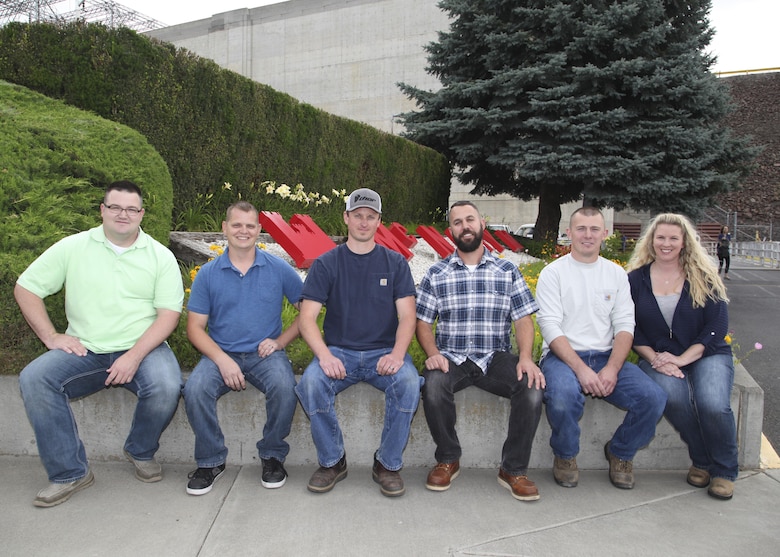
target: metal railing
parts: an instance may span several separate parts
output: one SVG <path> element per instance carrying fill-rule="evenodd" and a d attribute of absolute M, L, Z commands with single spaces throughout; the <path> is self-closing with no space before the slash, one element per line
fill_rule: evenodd
<path fill-rule="evenodd" d="M 747 259 L 763 267 L 768 267 L 774 269 L 780 269 L 780 242 L 758 241 L 760 242 L 753 241 L 751 242 L 733 242 L 731 248 L 731 253 L 732 257 L 739 257 Z"/>

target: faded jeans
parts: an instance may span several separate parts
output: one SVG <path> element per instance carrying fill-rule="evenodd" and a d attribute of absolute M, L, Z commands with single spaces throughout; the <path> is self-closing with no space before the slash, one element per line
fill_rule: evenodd
<path fill-rule="evenodd" d="M 20 388 L 26 411 L 36 437 L 40 457 L 51 483 L 66 483 L 83 478 L 87 474 L 88 464 L 84 446 L 78 435 L 77 426 L 69 401 L 105 390 L 107 370 L 124 352 L 97 354 L 90 351 L 84 357 L 58 350 L 50 350 L 34 360 L 20 373 Z M 147 355 L 142 361 L 131 382 L 121 385 L 135 394 L 138 399 L 131 428 L 123 448 L 139 461 L 151 460 L 158 449 L 160 436 L 170 422 L 177 408 L 182 386 L 181 370 L 174 354 L 167 344 L 163 343 Z"/>
<path fill-rule="evenodd" d="M 623 421 L 610 440 L 610 452 L 622 460 L 632 460 L 639 449 L 649 444 L 655 434 L 656 426 L 663 413 L 666 402 L 666 393 L 635 365 L 625 362 L 620 371 L 614 391 L 603 399 L 609 403 L 627 411 Z M 580 429 L 579 421 L 584 412 L 585 396 L 573 370 L 550 351 L 539 363 L 546 380 L 545 400 L 548 419 L 552 430 L 550 444 L 556 457 L 565 459 L 574 458 L 579 452 Z M 609 359 L 611 352 L 584 351 L 577 353 L 590 368 L 597 372 L 602 369 Z"/>
<path fill-rule="evenodd" d="M 664 414 L 687 445 L 693 465 L 710 473 L 712 477 L 719 477 L 734 481 L 738 474 L 738 453 L 736 427 L 730 399 L 734 378 L 733 357 L 729 354 L 718 354 L 702 358 L 682 368 L 685 378 L 671 377 L 655 371 L 647 361 L 641 359 L 639 367 L 667 393 L 668 399 Z"/>
<path fill-rule="evenodd" d="M 402 455 L 408 440 L 412 420 L 419 402 L 422 379 L 413 365 L 411 357 L 407 354 L 400 369 L 394 375 L 379 375 L 375 367 L 382 356 L 391 352 L 390 348 L 365 351 L 356 351 L 329 346 L 330 352 L 344 364 L 347 376 L 343 379 L 333 379 L 326 376 L 316 357 L 306 369 L 295 390 L 307 415 L 310 419 L 312 437 L 316 448 L 320 466 L 329 467 L 336 465 L 345 453 L 343 435 L 335 412 L 335 398 L 338 393 L 359 382 L 364 381 L 385 393 L 385 405 L 384 426 L 376 458 L 387 470 L 396 471 L 403 467 Z"/>
<path fill-rule="evenodd" d="M 262 439 L 256 443 L 260 459 L 274 458 L 283 463 L 291 447 L 284 439 L 289 435 L 297 401 L 294 390 L 295 381 L 291 365 L 285 351 L 280 349 L 265 357 L 258 356 L 257 352 L 245 353 L 227 353 L 238 365 L 245 377 L 246 381 L 265 394 L 266 418 Z M 225 383 L 217 365 L 211 360 L 203 356 L 185 383 L 183 391 L 188 418 L 195 434 L 195 459 L 199 468 L 213 468 L 225 463 L 228 452 L 217 417 L 217 402 L 219 398 L 232 390 Z"/>

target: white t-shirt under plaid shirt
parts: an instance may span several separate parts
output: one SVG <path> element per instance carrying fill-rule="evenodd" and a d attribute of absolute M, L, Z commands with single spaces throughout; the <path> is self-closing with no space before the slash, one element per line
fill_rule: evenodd
<path fill-rule="evenodd" d="M 459 365 L 469 358 L 485 373 L 495 351 L 511 352 L 511 323 L 536 312 L 540 309 L 516 265 L 508 261 L 500 259 L 485 250 L 482 259 L 474 270 L 468 269 L 456 252 L 430 267 L 417 290 L 416 314 L 418 319 L 431 324 L 438 320 L 436 327 L 436 342 L 441 354 Z"/>

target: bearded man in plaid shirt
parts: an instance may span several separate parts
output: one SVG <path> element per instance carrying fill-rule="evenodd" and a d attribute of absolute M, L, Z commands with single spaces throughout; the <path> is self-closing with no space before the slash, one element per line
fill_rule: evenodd
<path fill-rule="evenodd" d="M 459 461 L 462 452 L 455 428 L 456 418 L 455 393 L 471 385 L 511 400 L 507 438 L 503 446 L 498 482 L 518 500 L 531 501 L 540 499 L 537 487 L 526 475 L 533 441 L 540 418 L 545 382 L 544 377 L 532 358 L 534 325 L 531 317 L 539 308 L 516 265 L 493 256 L 482 244 L 485 222 L 475 204 L 461 200 L 450 207 L 449 226 L 457 248 L 453 254 L 431 266 L 418 288 L 416 307 L 418 341 L 427 354 L 424 373 L 423 400 L 425 416 L 436 447 L 436 465 L 427 476 L 426 487 L 434 491 L 446 491 L 460 472 Z M 511 353 L 510 332 L 514 323 L 519 356 Z"/>

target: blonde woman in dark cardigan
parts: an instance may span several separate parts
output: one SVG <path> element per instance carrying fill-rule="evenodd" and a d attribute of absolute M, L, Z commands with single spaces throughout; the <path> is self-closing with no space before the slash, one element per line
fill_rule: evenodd
<path fill-rule="evenodd" d="M 654 218 L 638 243 L 628 266 L 631 291 L 636 308 L 636 323 L 634 349 L 641 358 L 639 366 L 667 392 L 668 399 L 664 414 L 687 444 L 692 463 L 687 476 L 688 483 L 696 487 L 709 487 L 708 494 L 715 498 L 728 501 L 733 495 L 733 483 L 739 473 L 735 422 L 730 403 L 734 374 L 733 359 L 730 346 L 724 341 L 728 328 L 728 300 L 725 288 L 714 266 L 696 237 L 695 228 L 685 216 L 674 214 L 660 214 Z"/>

